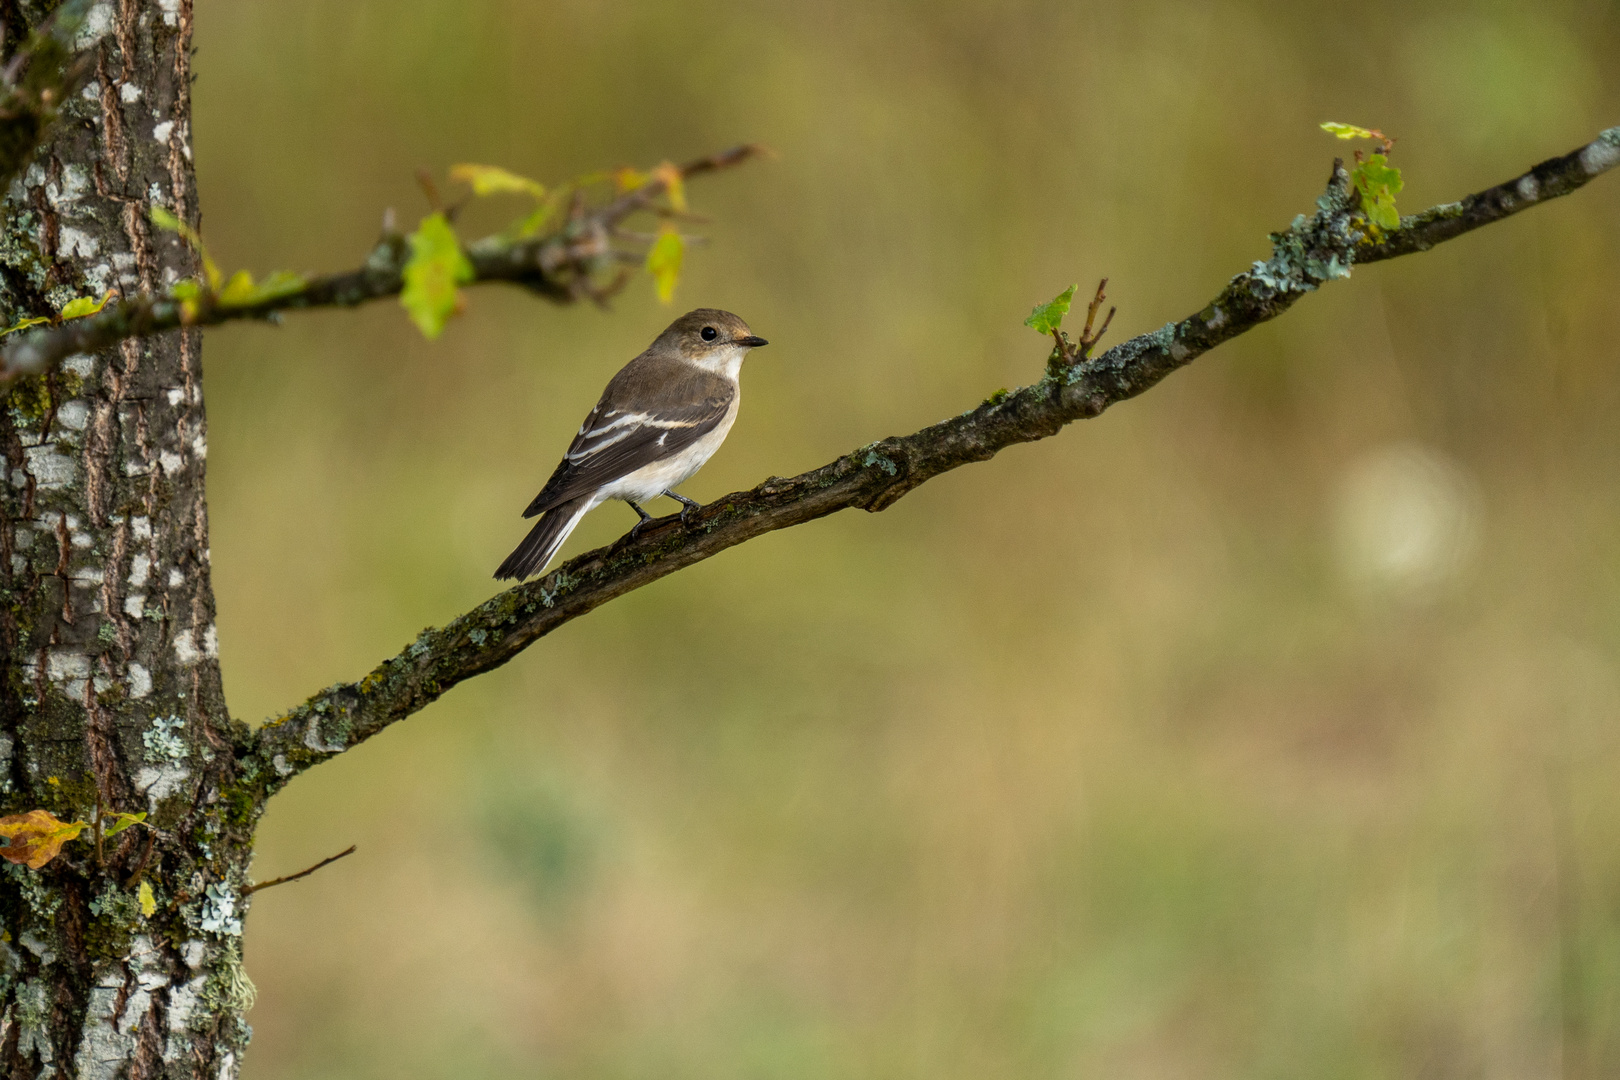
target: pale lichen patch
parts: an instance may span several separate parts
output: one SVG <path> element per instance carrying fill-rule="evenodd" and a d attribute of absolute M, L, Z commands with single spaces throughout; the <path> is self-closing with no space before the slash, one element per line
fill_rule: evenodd
<path fill-rule="evenodd" d="M 179 663 L 185 666 L 192 666 L 202 657 L 197 648 L 192 628 L 179 630 L 175 635 L 173 645 L 173 650 Z"/>
<path fill-rule="evenodd" d="M 138 662 L 133 662 L 128 665 L 129 693 L 131 698 L 139 700 L 146 697 L 151 693 L 153 686 L 151 675 L 147 668 Z"/>
<path fill-rule="evenodd" d="M 134 782 L 137 791 L 148 796 L 152 813 L 156 814 L 158 803 L 178 792 L 191 775 L 185 765 L 165 763 L 160 765 L 143 767 L 136 774 Z"/>
<path fill-rule="evenodd" d="M 57 422 L 68 428 L 81 432 L 88 424 L 89 410 L 88 404 L 81 400 L 75 399 L 64 403 L 59 408 L 56 415 Z"/>
<path fill-rule="evenodd" d="M 88 260 L 96 257 L 100 250 L 100 242 L 94 237 L 78 229 L 64 225 L 59 229 L 58 248 L 62 254 Z"/>
<path fill-rule="evenodd" d="M 48 653 L 46 666 L 47 676 L 51 682 L 60 684 L 73 680 L 81 680 L 89 677 L 90 671 L 90 657 L 83 653 L 66 650 L 53 650 Z"/>
<path fill-rule="evenodd" d="M 54 443 L 24 447 L 27 471 L 32 474 L 39 488 L 49 490 L 55 490 L 70 486 L 78 477 L 78 466 L 75 460 L 58 453 Z"/>
<path fill-rule="evenodd" d="M 1583 169 L 1588 176 L 1596 176 L 1620 163 L 1620 125 L 1603 132 L 1581 152 L 1580 161 Z"/>

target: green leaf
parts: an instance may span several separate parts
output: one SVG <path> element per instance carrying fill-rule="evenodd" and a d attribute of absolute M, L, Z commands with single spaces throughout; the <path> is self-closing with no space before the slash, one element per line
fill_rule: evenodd
<path fill-rule="evenodd" d="M 1351 171 L 1351 180 L 1361 197 L 1362 209 L 1370 222 L 1379 229 L 1387 231 L 1397 230 L 1400 226 L 1400 218 L 1394 198 L 1404 186 L 1400 169 L 1389 165 L 1385 155 L 1375 153 Z"/>
<path fill-rule="evenodd" d="M 52 323 L 52 318 L 45 316 L 24 317 L 16 323 L 0 331 L 0 337 L 16 332 L 28 329 L 32 327 Z"/>
<path fill-rule="evenodd" d="M 1043 335 L 1049 335 L 1058 329 L 1069 310 L 1078 285 L 1072 285 L 1050 302 L 1036 306 L 1024 323 Z"/>
<path fill-rule="evenodd" d="M 191 277 L 174 282 L 168 289 L 169 296 L 178 301 L 181 309 L 181 320 L 183 325 L 189 325 L 196 320 L 200 305 L 199 299 L 203 291 L 201 283 Z"/>
<path fill-rule="evenodd" d="M 548 200 L 538 205 L 534 211 L 518 222 L 513 228 L 516 237 L 525 239 L 536 235 L 544 225 L 556 208 L 556 202 Z"/>
<path fill-rule="evenodd" d="M 273 271 L 263 282 L 255 283 L 250 272 L 240 269 L 228 280 L 218 294 L 217 301 L 221 307 L 243 307 L 252 306 L 298 292 L 307 285 L 307 279 L 302 275 L 285 271 Z"/>
<path fill-rule="evenodd" d="M 154 205 L 149 208 L 149 219 L 160 228 L 176 233 L 198 254 L 203 264 L 205 275 L 210 291 L 216 291 L 220 288 L 222 276 L 217 265 L 210 256 L 199 234 L 186 223 L 164 207 Z"/>
<path fill-rule="evenodd" d="M 140 910 L 143 917 L 149 918 L 156 912 L 157 906 L 153 889 L 149 881 L 143 879 L 140 883 L 137 890 L 137 896 Z"/>
<path fill-rule="evenodd" d="M 147 816 L 146 812 L 131 814 L 119 812 L 113 815 L 113 823 L 104 831 L 104 836 L 109 838 L 137 824 L 144 823 Z"/>
<path fill-rule="evenodd" d="M 94 296 L 76 297 L 63 306 L 58 317 L 63 321 L 90 316 L 99 313 L 116 293 L 112 290 L 108 290 L 98 301 Z"/>
<path fill-rule="evenodd" d="M 418 328 L 430 340 L 438 337 L 459 305 L 459 286 L 473 280 L 474 269 L 466 257 L 452 228 L 442 212 L 435 212 L 423 219 L 417 231 L 409 237 L 411 256 L 403 271 L 404 287 L 401 293 L 401 302 Z"/>
<path fill-rule="evenodd" d="M 545 197 L 546 189 L 538 182 L 496 166 L 463 163 L 453 166 L 450 171 L 450 178 L 468 183 L 472 186 L 475 195 L 482 197 L 504 193 L 527 194 L 538 200 Z"/>
<path fill-rule="evenodd" d="M 1320 125 L 1321 129 L 1341 139 L 1380 139 L 1384 137 L 1380 133 L 1358 126 L 1335 122 L 1325 122 Z"/>
<path fill-rule="evenodd" d="M 673 225 L 665 224 L 647 255 L 646 268 L 654 279 L 658 296 L 661 302 L 668 303 L 673 299 L 674 290 L 679 278 L 684 256 L 685 240 Z"/>

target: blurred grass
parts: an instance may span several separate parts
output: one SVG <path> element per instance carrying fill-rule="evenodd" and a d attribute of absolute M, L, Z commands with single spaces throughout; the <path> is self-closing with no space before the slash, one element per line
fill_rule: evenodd
<path fill-rule="evenodd" d="M 1575 196 L 1416 258 L 1366 269 L 1098 421 L 933 482 L 879 517 L 847 514 L 753 543 L 610 605 L 286 791 L 264 821 L 259 876 L 287 873 L 357 841 L 358 856 L 255 900 L 247 956 L 260 991 L 249 1077 L 1161 1077 L 1611 1076 L 1620 1070 L 1620 616 L 1619 182 L 1608 176 Z M 1495 183 L 1620 121 L 1620 8 L 1613 3 L 1097 4 L 817 0 L 800 4 L 200 0 L 195 144 L 209 244 L 229 267 L 340 269 L 368 250 L 385 205 L 420 213 L 413 169 L 484 160 L 548 179 L 761 140 L 782 156 L 693 187 L 714 243 L 693 253 L 675 306 L 722 305 L 774 341 L 745 372 L 748 403 L 726 448 L 686 490 L 705 500 L 940 418 L 1037 375 L 1045 350 L 1019 320 L 1067 283 L 1110 276 L 1116 341 L 1197 309 L 1318 193 L 1337 145 L 1315 128 L 1331 118 L 1395 132 L 1410 210 Z M 483 289 L 440 343 L 425 344 L 391 305 L 209 333 L 210 496 L 222 653 L 233 710 L 252 721 L 372 664 L 491 593 L 490 571 L 524 531 L 518 516 L 606 378 L 671 319 L 642 280 L 607 315 Z M 1335 560 L 1334 500 L 1358 460 L 1407 442 L 1445 456 L 1480 489 L 1480 550 L 1464 573 L 1423 598 L 1360 592 Z M 568 552 L 613 539 L 632 516 L 611 505 L 588 518 Z"/>

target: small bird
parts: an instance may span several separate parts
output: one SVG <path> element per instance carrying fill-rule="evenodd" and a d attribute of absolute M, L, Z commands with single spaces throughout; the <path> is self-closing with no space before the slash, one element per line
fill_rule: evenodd
<path fill-rule="evenodd" d="M 525 511 L 523 517 L 541 516 L 534 528 L 497 570 L 494 578 L 521 580 L 542 571 L 584 515 L 607 499 L 621 499 L 640 515 L 632 536 L 652 517 L 637 504 L 662 494 L 682 503 L 681 520 L 700 505 L 672 490 L 695 474 L 721 446 L 736 418 L 740 401 L 739 370 L 749 351 L 769 343 L 751 332 L 744 320 L 724 310 L 699 308 L 677 319 L 643 352 L 621 369 L 611 380 L 547 483 Z"/>

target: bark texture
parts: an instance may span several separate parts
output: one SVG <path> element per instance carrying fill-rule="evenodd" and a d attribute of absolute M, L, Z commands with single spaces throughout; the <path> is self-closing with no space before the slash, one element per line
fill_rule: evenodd
<path fill-rule="evenodd" d="M 65 821 L 94 821 L 99 813 L 147 812 L 154 829 L 134 827 L 98 845 L 89 829 L 40 871 L 6 863 L 0 875 L 0 1069 L 6 1077 L 231 1077 L 249 1034 L 241 1015 L 252 999 L 241 965 L 241 899 L 256 808 L 232 801 L 228 783 L 245 730 L 226 716 L 216 655 L 204 478 L 206 446 L 198 331 L 186 330 L 69 356 L 57 369 L 18 381 L 0 418 L 6 476 L 0 487 L 0 665 L 0 808 L 11 814 L 43 807 Z M 5 194 L 5 222 L 0 237 L 0 318 L 54 313 L 69 299 L 115 288 L 133 296 L 196 271 L 189 251 L 148 226 L 148 209 L 159 204 L 194 224 L 197 216 L 190 145 L 190 0 L 120 0 L 91 6 L 75 41 L 94 61 L 89 81 L 60 106 L 58 122 Z M 19 41 L 48 14 L 48 4 L 6 4 L 6 41 Z"/>

